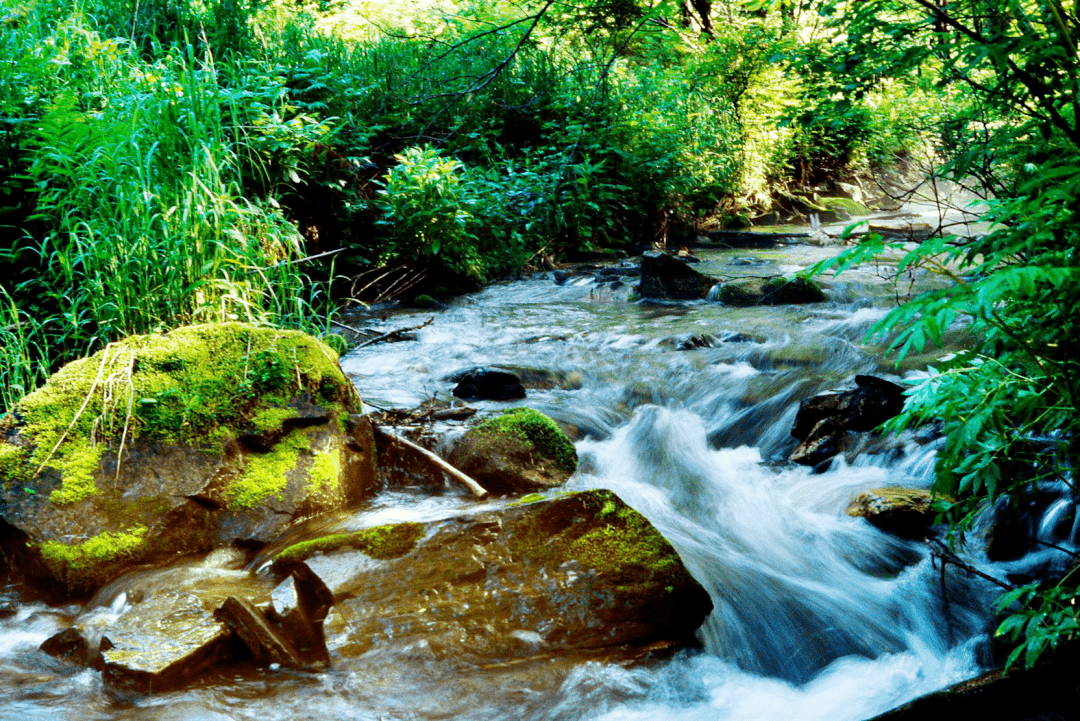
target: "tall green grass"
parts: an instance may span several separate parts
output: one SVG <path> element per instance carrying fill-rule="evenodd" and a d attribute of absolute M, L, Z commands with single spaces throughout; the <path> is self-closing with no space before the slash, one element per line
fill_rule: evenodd
<path fill-rule="evenodd" d="M 221 83 L 211 55 L 198 55 L 192 45 L 170 48 L 148 62 L 133 41 L 101 36 L 76 12 L 51 27 L 48 3 L 38 3 L 41 16 L 24 15 L 2 46 L 23 71 L 8 90 L 5 116 L 32 98 L 40 115 L 15 149 L 23 176 L 8 183 L 29 188 L 34 207 L 5 256 L 16 271 L 16 283 L 0 297 L 7 304 L 1 377 L 12 380 L 2 402 L 7 407 L 15 394 L 31 389 L 51 363 L 89 352 L 123 335 L 166 330 L 187 323 L 235 319 L 313 329 L 319 325 L 313 305 L 322 289 L 309 281 L 294 262 L 304 252 L 299 234 L 267 197 L 251 196 L 243 186 L 244 169 L 251 173 L 282 123 L 271 106 L 254 102 L 243 106 Z M 301 126 L 316 137 L 326 129 L 313 122 Z M 283 91 L 263 88 L 272 98 Z"/>

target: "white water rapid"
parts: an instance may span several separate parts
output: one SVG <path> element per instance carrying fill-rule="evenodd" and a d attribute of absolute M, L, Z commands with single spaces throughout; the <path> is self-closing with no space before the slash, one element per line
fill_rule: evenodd
<path fill-rule="evenodd" d="M 830 288 L 831 303 L 736 310 L 714 302 L 655 304 L 626 302 L 619 290 L 582 276 L 558 285 L 549 275 L 493 287 L 434 313 L 374 308 L 366 318 L 384 330 L 416 325 L 435 315 L 416 341 L 369 346 L 346 355 L 342 365 L 370 406 L 408 408 L 449 391 L 448 374 L 469 367 L 500 364 L 541 371 L 552 381 L 513 405 L 533 406 L 577 430 L 580 465 L 571 489 L 609 488 L 657 525 L 710 595 L 716 608 L 698 634 L 702 646 L 634 668 L 585 658 L 548 658 L 510 668 L 480 668 L 427 658 L 413 649 L 314 674 L 242 667 L 226 669 L 186 690 L 149 697 L 123 696 L 103 686 L 97 673 L 67 666 L 36 650 L 41 641 L 92 609 L 53 609 L 23 601 L 17 615 L 0 621 L 0 719 L 259 719 L 444 719 L 858 721 L 978 673 L 993 590 L 978 579 L 934 564 L 925 545 L 888 536 L 844 511 L 857 492 L 882 485 L 929 486 L 934 443 L 898 442 L 848 463 L 839 459 L 823 473 L 781 463 L 795 444 L 789 433 L 800 400 L 831 389 L 850 388 L 855 373 L 894 376 L 860 344 L 868 326 L 881 315 L 891 293 L 873 273 L 855 274 Z M 456 489 L 389 489 L 345 523 L 352 527 L 410 519 L 425 520 L 467 512 L 476 504 Z M 706 254 L 703 272 L 766 275 L 812 263 L 818 250 L 797 248 Z M 714 345 L 679 351 L 678 338 L 708 333 Z M 99 613 L 117 603 L 126 588 L 122 582 L 98 600 Z M 480 410 L 504 409 L 505 403 L 479 402 Z M 218 558 L 223 575 L 239 570 Z"/>

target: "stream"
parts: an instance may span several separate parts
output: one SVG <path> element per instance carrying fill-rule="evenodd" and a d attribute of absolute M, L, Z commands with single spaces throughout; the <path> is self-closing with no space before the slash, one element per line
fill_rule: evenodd
<path fill-rule="evenodd" d="M 449 391 L 446 375 L 465 368 L 495 364 L 541 371 L 552 387 L 530 389 L 525 401 L 473 403 L 483 412 L 523 404 L 542 411 L 574 430 L 580 463 L 569 489 L 609 488 L 645 516 L 668 538 L 716 606 L 699 633 L 700 647 L 641 665 L 623 664 L 584 654 L 544 657 L 515 665 L 479 668 L 401 648 L 365 655 L 351 665 L 313 674 L 239 664 L 217 671 L 185 691 L 134 697 L 107 688 L 96 671 L 74 669 L 36 649 L 81 613 L 116 611 L 125 604 L 130 584 L 113 583 L 85 609 L 21 604 L 16 615 L 0 622 L 0 719 L 546 719 L 861 720 L 981 672 L 987 657 L 987 605 L 997 590 L 981 580 L 935 565 L 925 545 L 890 537 L 844 511 L 859 490 L 892 485 L 927 488 L 931 482 L 935 443 L 912 437 L 819 472 L 781 462 L 796 445 L 789 432 L 800 400 L 833 389 L 850 388 L 857 373 L 899 379 L 861 340 L 892 302 L 895 290 L 871 267 L 826 282 L 828 303 L 738 309 L 707 301 L 675 303 L 627 301 L 630 284 L 599 284 L 591 274 L 573 275 L 560 284 L 549 273 L 494 286 L 433 313 L 389 307 L 366 310 L 364 321 L 381 330 L 418 325 L 435 316 L 416 341 L 375 345 L 348 353 L 341 364 L 371 408 L 410 408 Z M 442 519 L 506 501 L 477 502 L 455 486 L 387 488 L 352 516 L 334 521 L 337 531 L 397 521 Z M 805 268 L 837 249 L 795 245 L 772 250 L 700 251 L 699 271 L 713 275 L 770 275 Z M 233 553 L 218 552 L 181 573 L 228 580 L 250 575 Z M 712 347 L 678 348 L 695 333 L 712 337 Z M 184 583 L 174 573 L 160 584 Z"/>

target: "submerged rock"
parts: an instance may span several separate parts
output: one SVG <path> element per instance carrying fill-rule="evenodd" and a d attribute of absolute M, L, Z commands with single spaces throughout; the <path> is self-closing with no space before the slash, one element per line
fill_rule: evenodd
<path fill-rule="evenodd" d="M 688 300 L 705 299 L 716 280 L 693 269 L 683 261 L 667 254 L 654 251 L 649 251 L 643 254 L 641 262 L 641 277 L 639 287 L 640 295 L 645 298 L 655 298 L 679 300 Z"/>
<path fill-rule="evenodd" d="M 798 276 L 793 278 L 776 277 L 772 278 L 737 278 L 723 283 L 719 288 L 717 299 L 727 305 L 742 307 L 762 305 L 781 305 L 823 302 L 826 298 L 820 286 L 813 281 Z"/>
<path fill-rule="evenodd" d="M 437 657 L 454 657 L 470 663 L 492 663 L 557 651 L 647 643 L 656 640 L 689 641 L 713 606 L 707 594 L 689 574 L 671 545 L 641 516 L 609 491 L 589 491 L 523 504 L 495 512 L 423 524 L 399 524 L 309 541 L 283 550 L 274 567 L 287 571 L 302 563 L 332 593 L 333 603 L 323 625 L 331 659 L 356 657 L 374 648 L 419 646 Z"/>
<path fill-rule="evenodd" d="M 455 397 L 467 400 L 492 400 L 503 401 L 526 398 L 526 392 L 518 375 L 509 371 L 492 368 L 474 368 L 453 374 L 445 379 L 456 383 L 451 392 Z"/>
<path fill-rule="evenodd" d="M 566 482 L 576 469 L 577 455 L 572 442 L 552 419 L 530 408 L 518 408 L 496 417 L 487 419 L 468 431 L 455 445 L 449 456 L 449 462 L 473 478 L 492 492 L 522 492 L 560 486 Z"/>
<path fill-rule="evenodd" d="M 873 525 L 881 530 L 907 538 L 922 539 L 934 523 L 936 512 L 932 505 L 933 496 L 928 490 L 896 487 L 870 489 L 860 493 L 847 508 L 846 513 L 851 516 L 865 518 Z"/>
<path fill-rule="evenodd" d="M 845 450 L 848 444 L 848 432 L 864 432 L 871 431 L 903 410 L 903 387 L 875 377 L 859 375 L 855 379 L 858 388 L 849 391 L 814 396 L 801 402 L 791 433 L 793 437 L 802 441 L 789 457 L 794 462 L 806 465 L 815 466 Z"/>
<path fill-rule="evenodd" d="M 301 333 L 232 323 L 186 327 L 161 335 L 136 336 L 114 343 L 91 357 L 66 365 L 43 387 L 22 399 L 0 424 L 0 544 L 15 578 L 28 582 L 55 600 L 87 596 L 134 564 L 151 563 L 227 545 L 236 540 L 267 542 L 298 518 L 350 505 L 368 493 L 374 482 L 374 447 L 370 423 L 352 413 L 361 407 L 355 391 L 338 366 L 336 353 L 322 342 Z"/>

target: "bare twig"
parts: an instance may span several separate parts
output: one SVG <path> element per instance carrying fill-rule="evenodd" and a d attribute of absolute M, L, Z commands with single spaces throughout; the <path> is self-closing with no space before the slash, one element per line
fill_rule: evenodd
<path fill-rule="evenodd" d="M 417 454 L 425 459 L 437 468 L 464 485 L 478 498 L 485 498 L 489 492 L 481 486 L 477 481 L 453 466 L 432 452 L 404 438 L 375 425 L 373 425 L 375 432 L 390 442 Z"/>
<path fill-rule="evenodd" d="M 370 339 L 355 347 L 360 348 L 382 342 L 393 342 L 397 337 L 409 332 L 421 329 L 431 324 L 434 320 L 434 315 L 425 322 L 419 325 L 411 327 L 397 329 L 380 335 Z"/>

